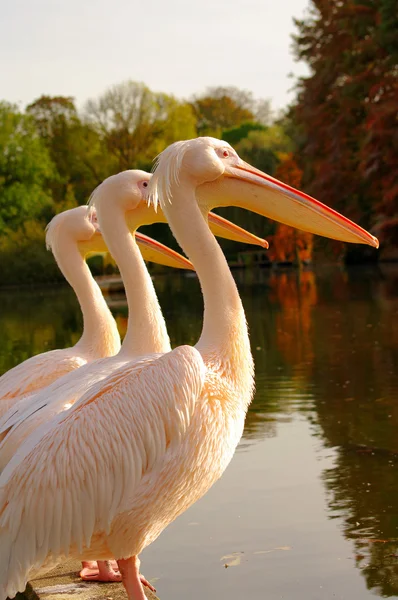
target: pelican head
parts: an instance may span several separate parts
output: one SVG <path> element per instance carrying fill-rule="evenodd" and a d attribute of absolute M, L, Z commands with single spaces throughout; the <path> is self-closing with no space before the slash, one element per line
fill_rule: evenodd
<path fill-rule="evenodd" d="M 89 219 L 87 206 L 80 206 L 65 211 L 55 216 L 46 227 L 46 245 L 47 249 L 54 249 L 61 235 L 68 238 L 75 243 L 90 241 L 93 237 L 98 229 L 96 222 L 95 212 Z"/>
<path fill-rule="evenodd" d="M 114 210 L 116 206 L 125 213 L 133 211 L 136 218 L 136 228 L 141 224 L 148 224 L 155 221 L 156 215 L 152 207 L 148 206 L 146 199 L 148 186 L 152 175 L 140 170 L 126 170 L 105 179 L 93 192 L 89 201 L 89 208 L 90 212 L 95 208 L 98 213 L 108 210 Z"/>
<path fill-rule="evenodd" d="M 365 230 L 334 210 L 308 195 L 284 183 L 246 163 L 227 142 L 209 137 L 200 137 L 192 140 L 177 142 L 168 147 L 158 158 L 153 178 L 150 184 L 149 196 L 154 206 L 165 207 L 167 202 L 173 202 L 171 191 L 173 184 L 184 184 L 183 178 L 188 178 L 190 184 L 196 185 L 196 197 L 201 210 L 205 213 L 218 206 L 238 206 L 299 229 L 330 238 L 348 242 L 367 244 L 377 248 L 379 244 L 377 239 Z"/>

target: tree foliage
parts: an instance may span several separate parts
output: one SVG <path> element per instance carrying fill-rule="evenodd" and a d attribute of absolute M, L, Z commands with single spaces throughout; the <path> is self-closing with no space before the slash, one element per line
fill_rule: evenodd
<path fill-rule="evenodd" d="M 256 100 L 251 92 L 231 86 L 229 87 L 212 87 L 208 88 L 204 95 L 197 96 L 193 99 L 192 104 L 197 120 L 197 129 L 199 135 L 209 135 L 221 138 L 223 131 L 238 127 L 248 122 L 255 122 L 261 125 L 270 125 L 272 121 L 272 113 L 270 101 L 267 99 Z"/>
<path fill-rule="evenodd" d="M 99 98 L 88 100 L 82 112 L 78 111 L 73 98 L 60 96 L 41 96 L 28 106 L 25 113 L 5 103 L 0 106 L 0 231 L 7 233 L 1 238 L 0 259 L 3 263 L 3 279 L 8 281 L 45 279 L 38 266 L 42 265 L 50 278 L 57 277 L 57 270 L 48 268 L 52 258 L 45 252 L 44 237 L 44 226 L 56 213 L 87 201 L 92 191 L 104 178 L 123 169 L 138 168 L 150 170 L 153 158 L 172 142 L 197 136 L 200 124 L 207 115 L 197 113 L 195 105 L 166 94 L 154 92 L 140 82 L 128 81 L 109 88 Z M 221 135 L 226 127 L 230 129 L 230 138 L 242 140 L 251 131 L 262 131 L 267 128 L 256 120 L 258 114 L 265 121 L 270 113 L 269 101 L 255 100 L 251 93 L 233 88 L 215 88 L 207 92 L 207 101 L 213 114 L 212 124 Z M 153 226 L 152 234 L 162 241 L 172 245 L 174 240 L 167 228 Z M 242 217 L 247 227 L 260 229 L 259 218 L 245 213 Z M 232 243 L 227 247 L 236 253 L 236 245 Z"/>
<path fill-rule="evenodd" d="M 47 150 L 35 127 L 33 120 L 30 116 L 20 113 L 15 106 L 2 102 L 0 106 L 0 233 L 4 234 L 7 229 L 17 229 L 27 218 L 38 217 L 46 206 L 51 203 L 51 197 L 47 189 L 47 182 L 54 174 L 54 169 Z"/>
<path fill-rule="evenodd" d="M 195 137 L 196 133 L 196 122 L 192 109 L 187 103 L 178 101 L 174 97 L 161 93 L 155 93 L 142 83 L 128 81 L 108 89 L 98 100 L 88 100 L 85 109 L 85 115 L 87 120 L 95 129 L 104 143 L 107 150 L 115 160 L 116 171 L 150 164 L 155 154 L 171 143 L 180 139 Z"/>
<path fill-rule="evenodd" d="M 309 262 L 312 260 L 313 242 L 313 234 L 298 230 L 281 223 L 277 223 L 275 233 L 270 240 L 270 259 L 279 262 L 295 262 L 299 264 L 303 262 Z M 302 172 L 297 163 L 292 153 L 283 154 L 279 153 L 279 163 L 275 173 L 276 177 L 295 188 L 300 189 L 302 185 Z"/>
<path fill-rule="evenodd" d="M 279 162 L 278 153 L 285 153 L 292 150 L 292 143 L 291 139 L 287 137 L 281 126 L 275 125 L 271 127 L 263 127 L 260 129 L 249 131 L 247 136 L 240 140 L 235 146 L 237 151 L 243 159 L 260 169 L 268 173 L 273 174 Z"/>
<path fill-rule="evenodd" d="M 300 80 L 298 87 L 298 101 L 292 112 L 297 128 L 299 144 L 297 155 L 304 170 L 304 184 L 310 193 L 368 227 L 379 221 L 394 217 L 398 211 L 398 130 L 397 113 L 398 91 L 398 12 L 395 0 L 312 0 L 310 14 L 306 19 L 296 22 L 295 51 L 296 57 L 307 62 L 311 70 L 310 76 Z"/>
<path fill-rule="evenodd" d="M 258 99 L 250 92 L 233 87 L 211 87 L 188 102 L 169 95 L 152 91 L 144 83 L 128 81 L 110 88 L 97 98 L 89 99 L 82 112 L 78 110 L 72 97 L 42 96 L 29 105 L 25 112 L 5 102 L 0 103 L 0 210 L 1 256 L 12 263 L 13 248 L 18 247 L 27 271 L 33 273 L 45 260 L 36 249 L 44 242 L 44 226 L 56 212 L 86 202 L 94 188 L 107 176 L 125 169 L 136 168 L 150 170 L 153 158 L 173 141 L 205 135 L 222 138 L 233 145 L 244 160 L 296 187 L 300 187 L 367 227 L 372 227 L 390 249 L 396 252 L 396 231 L 398 219 L 398 146 L 397 123 L 398 75 L 398 14 L 393 0 L 311 0 L 311 10 L 306 18 L 296 22 L 297 34 L 294 41 L 296 57 L 309 63 L 311 74 L 298 82 L 296 104 L 275 122 L 269 99 Z M 246 211 L 232 207 L 221 211 L 230 219 L 261 236 L 273 236 L 270 257 L 276 261 L 309 259 L 312 253 L 312 239 Z M 153 226 L 150 234 L 171 245 L 174 241 L 167 228 Z M 227 253 L 236 253 L 239 247 L 226 241 L 223 246 Z M 341 256 L 344 246 L 330 246 L 335 256 Z M 38 260 L 29 261 L 33 251 Z"/>
<path fill-rule="evenodd" d="M 51 182 L 52 195 L 55 203 L 57 211 L 65 209 L 85 202 L 93 189 L 100 181 L 115 171 L 116 167 L 106 154 L 105 147 L 96 130 L 88 124 L 82 122 L 78 114 L 72 98 L 42 96 L 27 107 L 27 112 L 31 115 L 56 167 L 56 175 Z"/>

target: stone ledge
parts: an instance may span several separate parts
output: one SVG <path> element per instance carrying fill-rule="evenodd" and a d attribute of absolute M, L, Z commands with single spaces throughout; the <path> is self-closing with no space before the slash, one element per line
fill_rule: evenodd
<path fill-rule="evenodd" d="M 69 561 L 59 566 L 55 569 L 47 573 L 43 576 L 31 581 L 23 594 L 18 594 L 15 600 L 126 600 L 127 596 L 122 583 L 88 583 L 81 580 L 78 574 L 81 567 L 81 563 L 74 561 Z M 158 600 L 157 596 L 149 590 L 144 589 L 148 600 Z"/>

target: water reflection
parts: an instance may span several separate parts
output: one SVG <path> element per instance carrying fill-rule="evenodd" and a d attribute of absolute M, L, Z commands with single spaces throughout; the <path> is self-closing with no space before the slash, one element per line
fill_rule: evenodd
<path fill-rule="evenodd" d="M 324 472 L 324 482 L 329 493 L 328 502 L 331 517 L 344 517 L 343 534 L 354 542 L 356 564 L 361 569 L 369 588 L 384 596 L 398 596 L 398 479 L 397 475 L 398 449 L 397 427 L 398 421 L 397 393 L 398 389 L 397 363 L 398 357 L 398 274 L 391 269 L 389 273 L 370 273 L 362 277 L 353 271 L 344 286 L 340 286 L 340 301 L 328 315 L 324 310 L 319 316 L 317 326 L 332 343 L 322 343 L 318 336 L 314 341 L 315 357 L 312 376 L 318 390 L 316 408 L 320 434 L 327 445 L 335 447 L 337 451 L 335 465 Z"/>
<path fill-rule="evenodd" d="M 385 266 L 372 269 L 345 270 L 334 267 L 319 272 L 305 271 L 274 272 L 266 269 L 239 271 L 235 273 L 247 314 L 256 366 L 256 395 L 248 413 L 241 451 L 246 449 L 248 456 L 257 441 L 283 438 L 282 431 L 301 431 L 300 423 L 309 423 L 311 432 L 320 442 L 318 453 L 331 449 L 332 457 L 323 468 L 321 479 L 326 493 L 327 513 L 353 545 L 353 563 L 361 572 L 368 588 L 381 597 L 398 595 L 398 435 L 398 267 Z M 67 288 L 0 293 L 0 332 L 2 343 L 0 354 L 0 371 L 4 371 L 33 354 L 48 349 L 72 345 L 80 335 L 81 319 L 73 293 Z M 155 284 L 174 345 L 195 342 L 200 334 L 203 305 L 196 277 L 169 275 L 156 277 Z M 110 303 L 123 336 L 128 323 L 124 295 L 112 295 Z M 300 463 L 300 449 L 296 460 Z"/>

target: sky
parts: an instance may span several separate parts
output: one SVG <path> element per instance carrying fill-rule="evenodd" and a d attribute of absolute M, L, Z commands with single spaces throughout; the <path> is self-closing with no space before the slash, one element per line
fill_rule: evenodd
<path fill-rule="evenodd" d="M 151 89 L 185 98 L 204 92 L 207 86 L 231 85 L 250 90 L 259 98 L 270 98 L 275 110 L 285 107 L 293 98 L 291 72 L 296 76 L 307 72 L 305 65 L 294 62 L 291 47 L 291 34 L 294 30 L 293 17 L 301 18 L 307 10 L 309 0 L 38 0 L 0 0 L 0 99 L 18 103 L 22 108 L 43 94 L 73 96 L 80 108 L 88 98 L 97 97 L 110 86 L 129 79 L 145 82 Z"/>

